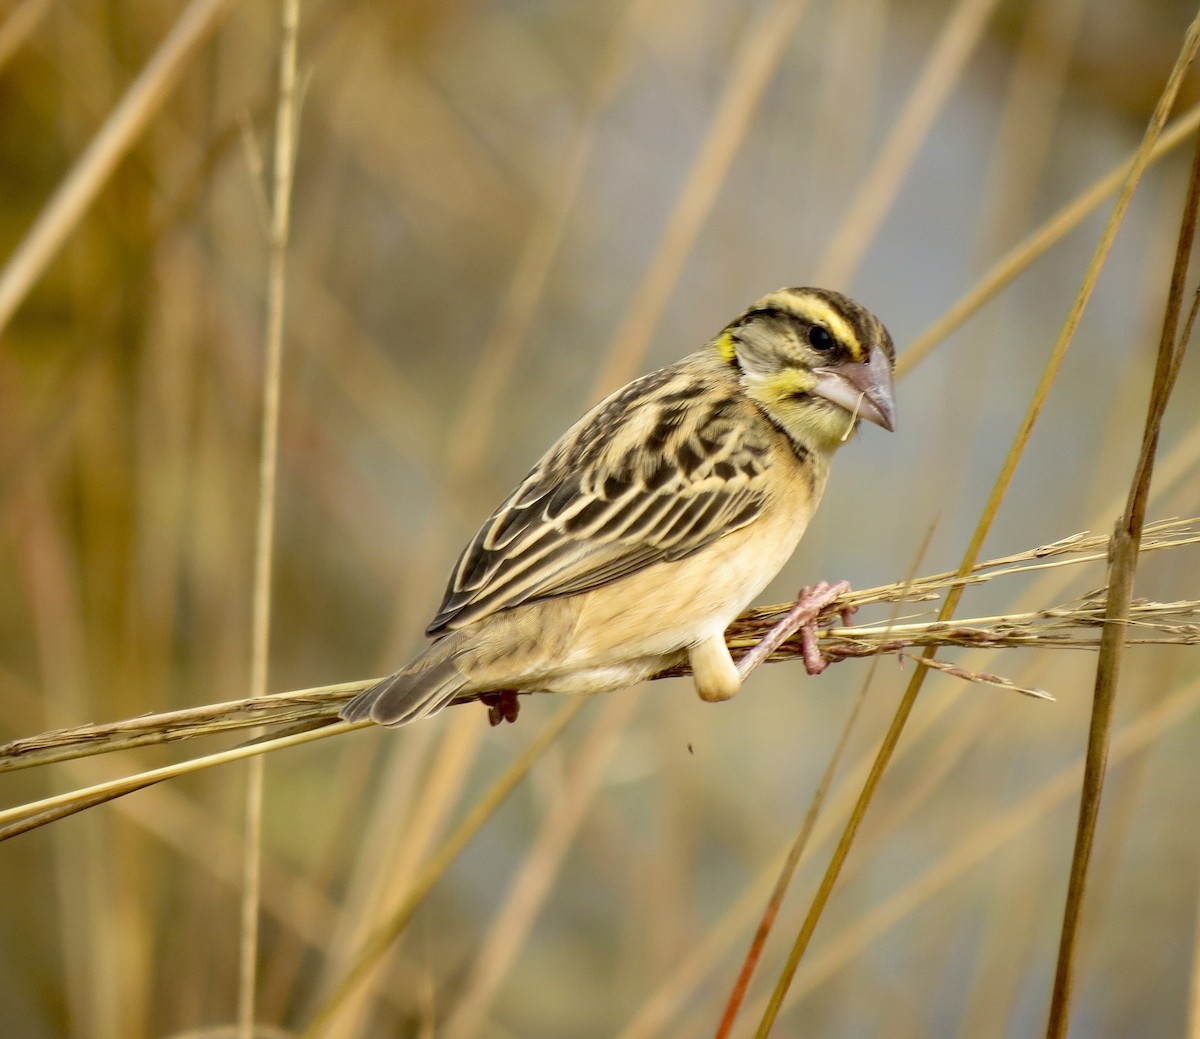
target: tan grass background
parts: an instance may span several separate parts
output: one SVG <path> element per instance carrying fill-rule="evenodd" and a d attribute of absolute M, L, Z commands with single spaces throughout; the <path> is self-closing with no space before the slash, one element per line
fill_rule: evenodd
<path fill-rule="evenodd" d="M 459 545 L 545 446 L 601 392 L 696 347 L 756 296 L 785 284 L 828 283 L 879 312 L 904 352 L 897 434 L 868 429 L 842 452 L 823 509 L 768 600 L 822 577 L 872 586 L 957 566 L 1111 210 L 1111 193 L 1035 253 L 1020 249 L 986 301 L 944 335 L 939 323 L 1019 245 L 1126 161 L 1136 148 L 1195 11 L 1179 1 L 891 2 L 887 0 L 305 3 L 300 8 L 295 186 L 290 215 L 268 688 L 277 692 L 361 679 L 395 667 L 414 651 Z M 274 3 L 0 2 L 0 742 L 56 728 L 248 696 L 281 10 Z M 763 670 L 731 704 L 704 706 L 680 679 L 586 703 L 422 898 L 384 960 L 334 1010 L 329 996 L 455 829 L 568 704 L 534 696 L 516 726 L 488 730 L 481 707 L 460 707 L 410 731 L 346 733 L 266 757 L 254 1008 L 261 1036 L 687 1037 L 714 1032 L 770 888 L 868 673 L 864 704 L 733 1035 L 751 1035 L 912 665 L 845 661 L 814 680 L 790 663 Z M 1053 692 L 1053 705 L 932 674 L 771 1034 L 778 1036 L 1017 1036 L 1044 1029 L 1070 855 L 1095 655 L 1045 649 L 946 651 L 945 660 Z M 155 787 L 0 843 L 0 1003 L 6 1036 L 228 1036 L 238 1016 L 246 766 L 229 764 Z M 1189 647 L 1132 647 L 1126 657 L 1076 977 L 1072 1035 L 1200 1035 L 1200 653 Z M 1192 140 L 1180 130 L 1144 176 L 983 553 L 995 557 L 1112 525 L 1123 506 L 1141 433 Z M 1200 366 L 1190 357 L 1166 417 L 1150 518 L 1200 515 Z M 0 775 L 3 808 L 201 753 L 189 743 Z M 960 614 L 983 616 L 1051 607 L 1105 583 L 1099 564 L 969 588 Z M 1135 592 L 1162 601 L 1200 598 L 1200 555 L 1194 545 L 1146 557 Z M 1200 99 L 1193 72 L 1173 111 L 1181 120 Z"/>

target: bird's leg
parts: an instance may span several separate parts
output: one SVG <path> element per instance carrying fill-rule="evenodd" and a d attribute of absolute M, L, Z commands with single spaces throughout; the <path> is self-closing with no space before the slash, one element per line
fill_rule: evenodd
<path fill-rule="evenodd" d="M 493 692 L 483 693 L 479 695 L 480 702 L 487 705 L 489 724 L 494 727 L 504 722 L 514 723 L 519 715 L 520 705 L 516 690 L 507 689 Z"/>
<path fill-rule="evenodd" d="M 809 675 L 818 675 L 829 665 L 822 655 L 817 642 L 817 623 L 822 612 L 850 589 L 849 581 L 841 581 L 831 585 L 823 581 L 801 590 L 794 605 L 787 615 L 768 632 L 737 664 L 738 673 L 743 680 L 762 663 L 785 641 L 797 631 L 801 632 L 802 656 Z M 848 623 L 854 609 L 842 609 L 841 614 L 844 622 Z"/>

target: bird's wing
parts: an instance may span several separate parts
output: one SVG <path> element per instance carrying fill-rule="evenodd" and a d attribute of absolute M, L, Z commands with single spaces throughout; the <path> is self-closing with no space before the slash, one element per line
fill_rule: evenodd
<path fill-rule="evenodd" d="M 581 593 L 612 582 L 658 562 L 681 559 L 754 520 L 763 508 L 770 436 L 762 421 L 746 421 L 748 402 L 721 388 L 698 386 L 694 374 L 686 376 L 675 367 L 645 377 L 609 398 L 567 432 L 484 525 L 464 551 L 453 571 L 442 606 L 426 632 L 432 636 L 475 622 L 495 612 L 535 601 Z"/>

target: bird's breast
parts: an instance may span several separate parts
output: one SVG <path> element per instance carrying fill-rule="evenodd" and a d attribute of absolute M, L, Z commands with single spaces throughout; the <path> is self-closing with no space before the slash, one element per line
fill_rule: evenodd
<path fill-rule="evenodd" d="M 593 662 L 637 656 L 666 655 L 722 631 L 776 576 L 793 553 L 813 512 L 811 502 L 780 502 L 765 510 L 756 520 L 683 559 L 657 564 L 582 596 L 578 617 L 565 664 Z"/>

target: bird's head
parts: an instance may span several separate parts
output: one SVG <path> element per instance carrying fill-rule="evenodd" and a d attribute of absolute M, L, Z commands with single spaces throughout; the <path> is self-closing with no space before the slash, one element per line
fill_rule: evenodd
<path fill-rule="evenodd" d="M 892 372 L 895 356 L 891 335 L 874 315 L 845 296 L 829 290 L 810 288 L 785 288 L 761 298 L 722 331 L 713 344 L 724 360 L 737 368 L 745 392 L 797 445 L 829 453 L 846 440 L 863 418 L 890 431 L 896 427 Z"/>

